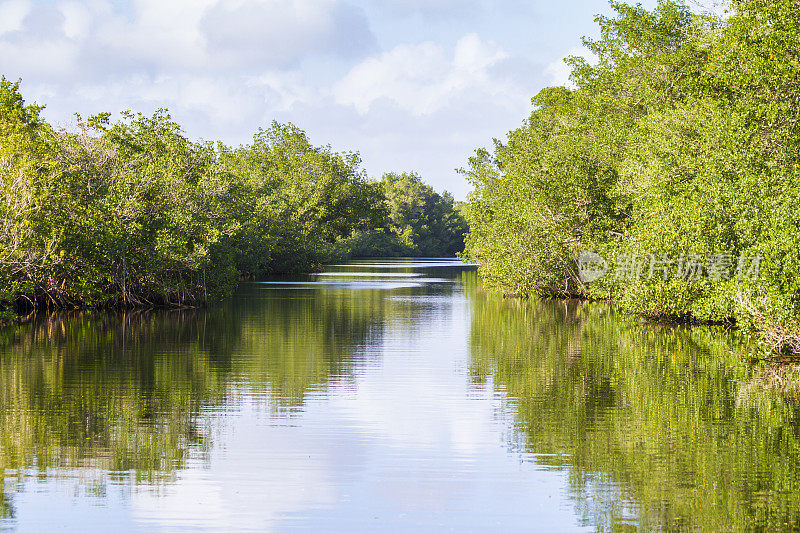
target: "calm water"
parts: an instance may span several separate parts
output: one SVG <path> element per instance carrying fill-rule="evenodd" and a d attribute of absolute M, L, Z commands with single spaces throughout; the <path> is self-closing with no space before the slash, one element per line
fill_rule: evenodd
<path fill-rule="evenodd" d="M 507 301 L 480 291 L 475 270 L 455 262 L 386 260 L 335 265 L 320 275 L 243 286 L 234 298 L 214 310 L 60 314 L 3 334 L 0 347 L 0 465 L 4 474 L 0 504 L 1 526 L 22 530 L 254 530 L 453 529 L 624 530 L 638 527 L 699 530 L 790 529 L 800 521 L 800 414 L 792 405 L 742 394 L 749 370 L 736 339 L 714 330 L 643 327 L 619 320 L 605 306 Z"/>

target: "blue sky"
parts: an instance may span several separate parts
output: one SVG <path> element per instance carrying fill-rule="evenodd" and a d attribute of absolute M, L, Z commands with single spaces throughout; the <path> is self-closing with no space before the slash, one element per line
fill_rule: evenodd
<path fill-rule="evenodd" d="M 130 109 L 149 113 L 160 107 L 168 108 L 190 137 L 220 140 L 230 144 L 246 143 L 257 129 L 275 120 L 294 123 L 307 131 L 314 144 L 330 144 L 337 150 L 359 150 L 368 173 L 377 178 L 385 171 L 416 171 L 439 190 L 446 189 L 462 200 L 470 189 L 455 169 L 464 166 L 472 152 L 520 124 L 530 110 L 530 98 L 547 85 L 565 83 L 567 72 L 561 60 L 565 55 L 581 53 L 580 36 L 597 34 L 594 15 L 611 11 L 605 1 L 439 0 L 113 0 L 0 0 L 0 73 L 11 79 L 22 78 L 25 99 L 47 105 L 46 118 L 68 129 L 74 122 L 73 115 Z M 651 8 L 656 0 L 641 2 Z"/>

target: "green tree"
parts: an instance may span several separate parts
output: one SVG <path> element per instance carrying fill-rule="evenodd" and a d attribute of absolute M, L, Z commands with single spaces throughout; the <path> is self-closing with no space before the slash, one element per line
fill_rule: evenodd
<path fill-rule="evenodd" d="M 475 188 L 465 212 L 470 225 L 466 253 L 481 262 L 485 279 L 506 292 L 520 295 L 583 296 L 615 299 L 629 312 L 653 318 L 734 322 L 759 328 L 777 349 L 800 349 L 800 259 L 796 228 L 800 211 L 797 122 L 800 98 L 800 76 L 796 22 L 800 6 L 795 0 L 773 2 L 742 0 L 732 2 L 730 16 L 723 20 L 692 12 L 680 1 L 662 0 L 654 10 L 612 1 L 615 17 L 597 17 L 601 38 L 583 42 L 598 57 L 595 63 L 572 57 L 572 88 L 547 88 L 534 98 L 534 111 L 522 127 L 509 133 L 505 142 L 496 141 L 493 152 L 478 149 L 465 173 Z M 587 285 L 578 278 L 575 263 L 582 252 L 597 252 L 619 266 L 621 257 L 637 257 L 646 262 L 643 276 L 612 277 Z M 760 276 L 753 280 L 735 273 L 747 257 L 761 259 Z M 698 257 L 701 276 L 680 275 L 680 260 Z M 669 275 L 652 275 L 655 263 Z"/>
<path fill-rule="evenodd" d="M 466 222 L 456 208 L 452 195 L 446 191 L 440 196 L 433 188 L 423 182 L 421 177 L 414 173 L 386 173 L 380 183 L 389 206 L 388 231 L 399 241 L 407 255 L 420 256 L 452 256 L 463 251 L 464 235 L 467 231 Z"/>

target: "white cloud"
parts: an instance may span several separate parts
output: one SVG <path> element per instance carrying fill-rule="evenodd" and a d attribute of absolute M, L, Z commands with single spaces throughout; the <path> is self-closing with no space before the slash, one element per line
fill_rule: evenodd
<path fill-rule="evenodd" d="M 88 7 L 81 3 L 73 1 L 59 3 L 58 8 L 64 18 L 63 31 L 66 37 L 70 39 L 81 39 L 85 38 L 92 22 L 92 15 Z"/>
<path fill-rule="evenodd" d="M 240 0 L 216 4 L 204 14 L 201 24 L 209 55 L 226 65 L 245 66 L 249 68 L 262 64 L 279 65 L 293 64 L 310 51 L 315 50 L 328 54 L 350 57 L 367 54 L 375 47 L 374 39 L 362 12 L 338 1 L 330 0 L 307 0 L 300 2 L 289 0 Z"/>
<path fill-rule="evenodd" d="M 27 0 L 0 0 L 0 50 L 6 53 L 0 58 L 0 68 L 30 77 L 30 72 L 45 71 L 63 77 L 65 72 L 73 72 L 76 80 L 105 80 L 117 73 L 157 75 L 177 70 L 196 73 L 229 72 L 252 75 L 278 68 L 293 68 L 308 57 L 339 58 L 363 57 L 374 49 L 375 42 L 364 13 L 341 0 L 307 0 L 300 2 L 285 0 L 133 0 L 126 9 L 108 0 L 65 0 L 55 5 L 32 4 Z M 56 48 L 56 58 L 46 56 Z M 46 69 L 37 67 L 38 63 L 45 63 Z M 54 62 L 59 68 L 51 71 Z"/>
<path fill-rule="evenodd" d="M 340 0 L 169 0 L 132 0 L 128 5 L 107 0 L 61 0 L 53 4 L 30 3 L 26 0 L 0 0 L 0 75 L 23 79 L 23 94 L 32 101 L 49 105 L 45 115 L 59 125 L 69 126 L 74 111 L 83 115 L 127 109 L 148 113 L 159 107 L 168 107 L 192 136 L 220 137 L 229 142 L 246 140 L 256 128 L 301 105 L 320 100 L 320 86 L 326 83 L 322 76 L 307 76 L 300 63 L 366 55 L 375 42 L 363 12 Z M 336 80 L 342 72 L 328 74 L 328 80 Z"/>
<path fill-rule="evenodd" d="M 245 138 L 255 130 L 257 126 L 269 123 L 276 113 L 291 110 L 294 106 L 314 100 L 317 96 L 296 73 L 266 72 L 257 76 L 226 79 L 199 74 L 151 75 L 133 75 L 110 82 L 76 84 L 74 91 L 84 106 L 89 104 L 94 112 L 106 109 L 106 101 L 117 102 L 117 109 L 131 109 L 137 111 L 147 111 L 166 106 L 190 132 L 193 126 L 206 131 L 210 125 L 218 134 L 221 128 L 238 130 L 241 138 Z"/>
<path fill-rule="evenodd" d="M 118 15 L 105 25 L 100 40 L 118 56 L 134 62 L 133 66 L 154 69 L 178 68 L 207 71 L 237 71 L 257 72 L 272 68 L 293 66 L 309 55 L 350 57 L 368 53 L 375 44 L 363 12 L 345 4 L 340 0 L 308 0 L 301 2 L 286 0 L 158 0 L 135 0 L 133 21 Z"/>
<path fill-rule="evenodd" d="M 376 101 L 385 99 L 416 115 L 430 114 L 446 106 L 455 97 L 469 91 L 479 91 L 492 95 L 507 89 L 505 82 L 493 79 L 489 74 L 490 68 L 509 56 L 501 47 L 491 42 L 484 42 L 475 34 L 468 34 L 461 38 L 456 45 L 452 59 L 448 57 L 443 47 L 432 42 L 413 45 L 400 45 L 379 56 L 370 58 L 355 66 L 333 89 L 334 98 L 340 105 L 352 105 L 361 114 L 367 113 Z"/>
<path fill-rule="evenodd" d="M 0 39 L 0 68 L 4 69 L 0 73 L 10 78 L 34 76 L 46 79 L 63 78 L 71 75 L 74 71 L 77 55 L 76 47 L 63 39 L 56 39 L 48 41 L 39 41 L 33 39 L 20 42 L 5 42 Z"/>
<path fill-rule="evenodd" d="M 30 12 L 32 7 L 29 0 L 6 0 L 0 3 L 0 36 L 7 33 L 23 29 L 23 23 Z"/>
<path fill-rule="evenodd" d="M 319 98 L 318 92 L 308 86 L 297 72 L 284 73 L 271 72 L 247 79 L 247 86 L 258 90 L 264 97 L 265 102 L 276 111 L 289 111 L 299 104 L 309 103 Z"/>
<path fill-rule="evenodd" d="M 418 12 L 426 14 L 434 14 L 452 17 L 465 16 L 481 8 L 479 0 L 384 0 L 389 7 L 399 12 L 404 13 Z"/>
<path fill-rule="evenodd" d="M 0 73 L 12 79 L 23 78 L 22 93 L 29 101 L 47 105 L 44 116 L 58 126 L 71 127 L 74 111 L 84 116 L 104 111 L 115 112 L 126 109 L 148 113 L 165 106 L 192 138 L 220 139 L 231 144 L 248 141 L 255 130 L 275 120 L 294 123 L 307 130 L 314 143 L 333 143 L 337 150 L 361 150 L 368 171 L 375 176 L 392 169 L 417 170 L 438 188 L 448 188 L 462 198 L 467 186 L 452 170 L 464 164 L 471 151 L 516 126 L 530 107 L 531 85 L 539 84 L 542 67 L 517 54 L 511 57 L 504 47 L 474 33 L 474 24 L 437 36 L 389 31 L 385 24 L 402 18 L 401 7 L 414 19 L 461 18 L 467 4 L 485 9 L 484 0 L 392 0 L 392 6 L 351 0 L 7 0 L 0 0 Z M 379 51 L 373 30 L 378 32 L 385 50 Z"/>

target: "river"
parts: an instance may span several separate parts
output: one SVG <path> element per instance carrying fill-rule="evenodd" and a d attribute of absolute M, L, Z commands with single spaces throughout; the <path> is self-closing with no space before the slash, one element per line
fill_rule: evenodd
<path fill-rule="evenodd" d="M 633 528 L 702 530 L 791 529 L 800 521 L 800 412 L 790 403 L 745 394 L 750 371 L 743 341 L 718 329 L 648 326 L 621 319 L 605 304 L 508 300 L 482 290 L 474 267 L 451 260 L 397 260 L 352 261 L 313 275 L 243 285 L 227 302 L 204 310 L 62 313 L 40 318 L 0 335 L 0 463 L 4 473 L 0 506 L 0 527 L 22 531 L 73 530 L 401 530 L 405 529 L 589 531 Z"/>

